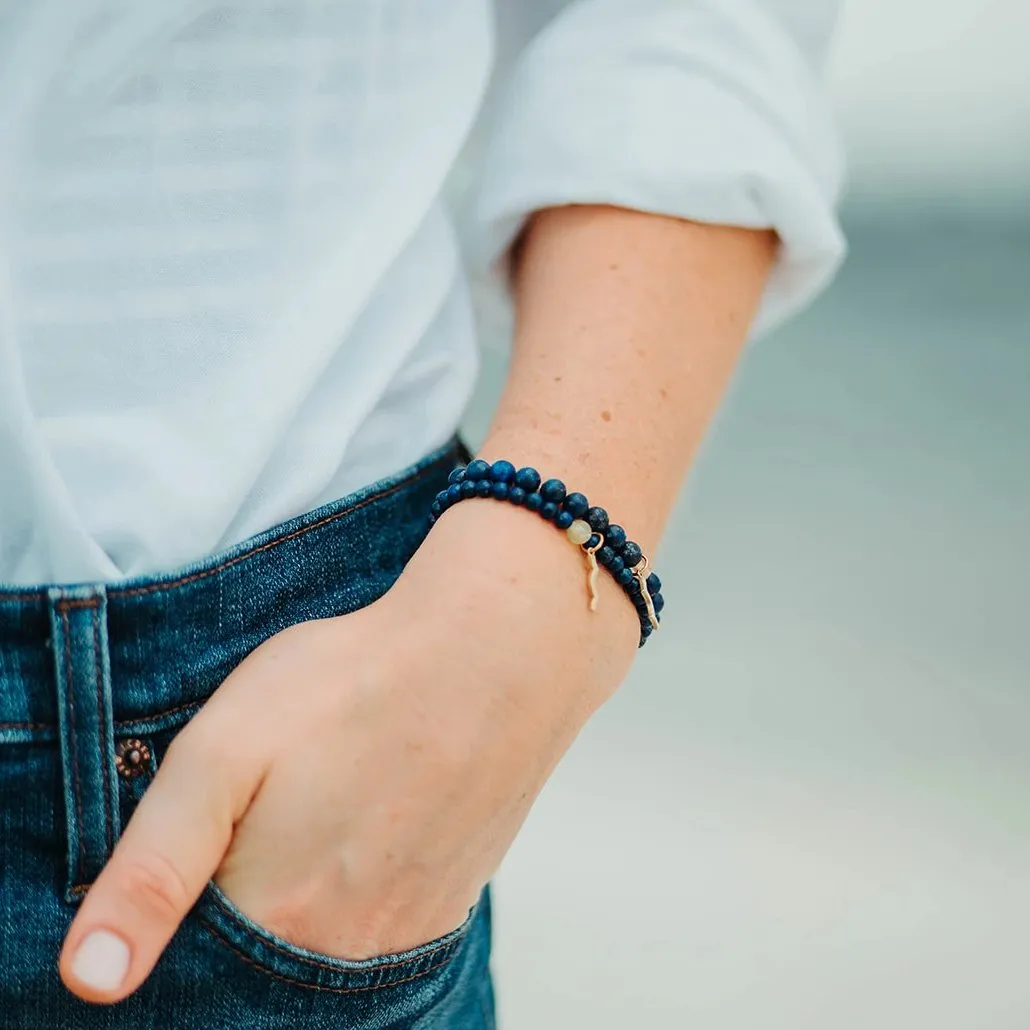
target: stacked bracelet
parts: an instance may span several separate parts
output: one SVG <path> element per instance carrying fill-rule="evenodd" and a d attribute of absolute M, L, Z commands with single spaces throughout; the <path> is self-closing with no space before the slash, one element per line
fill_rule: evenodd
<path fill-rule="evenodd" d="M 641 625 L 640 647 L 658 627 L 664 604 L 659 576 L 651 571 L 650 563 L 637 544 L 628 539 L 623 528 L 610 522 L 604 508 L 592 506 L 581 492 L 568 493 L 564 483 L 554 478 L 543 482 L 536 469 L 526 467 L 518 470 L 508 461 L 487 462 L 477 459 L 452 471 L 447 489 L 440 492 L 432 504 L 431 525 L 450 507 L 461 501 L 474 498 L 492 498 L 528 509 L 565 531 L 570 541 L 582 550 L 587 564 L 587 584 L 590 610 L 596 610 L 598 597 L 596 583 L 599 568 L 604 568 L 625 592 L 636 609 Z"/>

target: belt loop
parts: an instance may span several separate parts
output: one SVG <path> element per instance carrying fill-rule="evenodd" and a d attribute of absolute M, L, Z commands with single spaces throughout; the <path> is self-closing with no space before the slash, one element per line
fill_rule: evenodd
<path fill-rule="evenodd" d="M 48 591 L 54 662 L 67 835 L 68 875 L 65 898 L 70 902 L 79 901 L 105 864 L 120 833 L 107 626 L 107 597 L 103 585 L 85 587 L 55 588 Z"/>

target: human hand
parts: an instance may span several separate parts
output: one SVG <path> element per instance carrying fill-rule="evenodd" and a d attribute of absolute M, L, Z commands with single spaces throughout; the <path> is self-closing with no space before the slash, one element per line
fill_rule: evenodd
<path fill-rule="evenodd" d="M 210 878 L 251 920 L 292 943 L 323 954 L 354 959 L 396 952 L 441 936 L 461 923 L 499 864 L 545 780 L 588 716 L 617 687 L 635 650 L 637 620 L 613 586 L 596 615 L 586 611 L 581 562 L 566 541 L 513 509 L 483 501 L 449 511 L 390 593 L 374 605 L 348 616 L 298 625 L 270 639 L 242 662 L 174 742 L 107 866 L 83 902 L 62 951 L 61 974 L 71 991 L 90 1001 L 116 1002 L 139 987 Z M 94 931 L 106 932 L 99 946 L 86 943 L 84 964 L 75 956 Z"/>

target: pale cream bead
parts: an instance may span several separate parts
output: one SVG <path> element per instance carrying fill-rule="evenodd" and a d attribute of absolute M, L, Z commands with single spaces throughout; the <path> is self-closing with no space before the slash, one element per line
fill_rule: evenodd
<path fill-rule="evenodd" d="M 577 519 L 570 525 L 566 531 L 569 539 L 576 545 L 583 545 L 589 540 L 594 532 L 586 521 Z"/>

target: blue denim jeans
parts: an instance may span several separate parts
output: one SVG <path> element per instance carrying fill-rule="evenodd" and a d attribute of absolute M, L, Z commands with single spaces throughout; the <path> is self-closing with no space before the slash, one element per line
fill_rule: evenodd
<path fill-rule="evenodd" d="M 77 904 L 101 869 L 172 740 L 235 666 L 259 643 L 293 623 L 351 612 L 375 600 L 390 587 L 425 535 L 430 504 L 463 453 L 455 443 L 396 477 L 280 526 L 219 555 L 165 576 L 99 585 L 0 591 L 0 1026 L 3 1030 L 161 1028 L 205 1030 L 303 1027 L 308 1030 L 483 1030 L 495 1026 L 489 966 L 490 910 L 487 892 L 460 929 L 411 951 L 362 961 L 344 961 L 296 947 L 252 923 L 212 885 L 191 912 L 150 978 L 131 998 L 111 1008 L 89 1006 L 72 997 L 57 979 L 56 958 Z M 137 765 L 124 760 L 128 741 L 139 758 Z"/>

